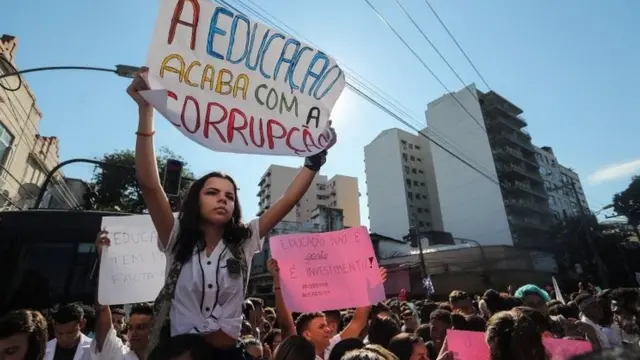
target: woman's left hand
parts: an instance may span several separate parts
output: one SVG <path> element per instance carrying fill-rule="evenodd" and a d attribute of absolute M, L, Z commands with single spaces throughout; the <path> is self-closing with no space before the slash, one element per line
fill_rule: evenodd
<path fill-rule="evenodd" d="M 387 272 L 386 268 L 382 267 L 380 267 L 379 270 L 382 282 L 386 282 L 387 278 Z"/>
<path fill-rule="evenodd" d="M 337 140 L 337 134 L 335 130 L 332 126 L 332 120 L 327 121 L 327 127 L 324 132 L 324 134 L 331 139 L 325 148 L 325 150 L 328 150 L 336 144 Z"/>

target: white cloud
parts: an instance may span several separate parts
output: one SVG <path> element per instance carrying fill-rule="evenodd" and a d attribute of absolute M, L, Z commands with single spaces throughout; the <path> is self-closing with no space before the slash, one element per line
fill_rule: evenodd
<path fill-rule="evenodd" d="M 608 165 L 596 171 L 588 177 L 588 181 L 593 184 L 598 184 L 604 182 L 621 179 L 622 178 L 629 178 L 634 175 L 640 172 L 640 159 L 637 159 L 626 162 L 617 164 Z"/>

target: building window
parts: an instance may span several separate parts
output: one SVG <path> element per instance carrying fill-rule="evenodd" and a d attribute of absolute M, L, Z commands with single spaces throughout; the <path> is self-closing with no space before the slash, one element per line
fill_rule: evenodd
<path fill-rule="evenodd" d="M 422 162 L 421 158 L 417 158 L 415 159 L 419 162 Z"/>
<path fill-rule="evenodd" d="M 413 144 L 409 143 L 408 145 L 409 149 L 413 149 Z"/>
<path fill-rule="evenodd" d="M 424 209 L 420 208 L 417 208 L 417 213 L 422 213 L 422 210 Z"/>
<path fill-rule="evenodd" d="M 411 161 L 415 161 L 415 157 L 414 156 L 410 156 Z"/>
<path fill-rule="evenodd" d="M 415 150 L 419 150 L 417 151 L 421 150 L 420 146 L 416 145 L 415 146 Z"/>
<path fill-rule="evenodd" d="M 423 187 L 427 185 L 423 182 L 420 182 L 420 186 L 424 186 Z"/>
<path fill-rule="evenodd" d="M 416 199 L 420 200 L 421 198 L 421 196 L 418 192 L 416 195 Z"/>
<path fill-rule="evenodd" d="M 419 174 L 423 174 L 424 173 L 423 170 L 418 170 L 418 171 Z"/>
<path fill-rule="evenodd" d="M 0 164 L 4 164 L 9 152 L 10 147 L 14 139 L 13 135 L 12 135 L 4 125 L 0 124 Z"/>
<path fill-rule="evenodd" d="M 406 174 L 409 174 L 410 170 L 411 169 L 407 166 L 404 166 L 404 170 Z"/>
<path fill-rule="evenodd" d="M 407 195 L 408 199 L 413 200 L 413 194 L 412 192 L 408 192 Z"/>
<path fill-rule="evenodd" d="M 416 174 L 417 173 L 417 169 L 413 168 L 411 170 L 413 174 Z"/>
<path fill-rule="evenodd" d="M 419 227 L 424 227 L 425 225 L 426 224 L 422 221 L 419 221 Z"/>
<path fill-rule="evenodd" d="M 409 187 L 410 189 L 411 185 L 411 181 L 410 179 L 406 179 L 405 181 L 408 188 Z"/>
<path fill-rule="evenodd" d="M 418 181 L 415 181 L 414 179 L 413 184 L 414 186 L 418 186 L 419 185 Z"/>
<path fill-rule="evenodd" d="M 402 157 L 404 161 L 407 161 L 408 159 L 408 155 L 406 153 L 402 153 Z"/>

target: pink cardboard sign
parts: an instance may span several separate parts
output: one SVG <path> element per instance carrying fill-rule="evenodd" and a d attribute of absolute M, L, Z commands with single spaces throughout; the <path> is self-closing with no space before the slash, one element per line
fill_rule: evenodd
<path fill-rule="evenodd" d="M 269 243 L 272 257 L 278 261 L 281 279 L 281 289 L 286 304 L 290 311 L 301 312 L 309 312 L 350 308 L 370 305 L 385 300 L 385 295 L 378 264 L 368 232 L 365 227 L 356 227 L 333 232 L 280 235 L 271 237 Z"/>
<path fill-rule="evenodd" d="M 483 332 L 448 330 L 446 339 L 448 350 L 454 352 L 454 359 L 459 360 L 489 360 L 489 349 L 485 339 L 485 333 Z M 586 341 L 570 340 L 550 338 L 543 338 L 543 343 L 550 360 L 567 360 L 574 356 L 590 352 L 592 348 L 590 343 Z"/>

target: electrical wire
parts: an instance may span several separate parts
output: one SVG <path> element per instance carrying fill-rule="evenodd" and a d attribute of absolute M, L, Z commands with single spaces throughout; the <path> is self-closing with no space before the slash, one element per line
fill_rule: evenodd
<path fill-rule="evenodd" d="M 453 98 L 465 111 L 476 123 L 486 134 L 486 130 L 483 124 L 477 119 L 471 113 L 454 94 L 435 73 L 408 43 L 390 23 L 386 19 L 373 5 L 369 0 L 364 0 L 367 5 L 374 11 L 379 18 L 395 35 L 433 77 Z M 474 95 L 474 99 L 478 98 Z"/>
<path fill-rule="evenodd" d="M 486 87 L 489 89 L 491 88 L 485 79 L 474 64 L 470 58 L 456 39 L 444 22 L 440 17 L 431 4 L 429 0 L 424 0 L 424 1 L 439 22 L 448 34 L 458 48 L 479 77 Z"/>
<path fill-rule="evenodd" d="M 427 134 L 421 131 L 377 100 L 356 86 L 348 82 L 347 82 L 346 86 L 355 93 L 371 103 L 390 116 L 404 125 L 413 130 L 452 156 L 494 183 L 499 185 L 499 181 L 488 175 L 472 164 L 442 145 Z M 236 1 L 261 20 L 269 25 L 286 33 L 281 27 L 266 19 L 250 7 L 239 0 Z M 223 1 L 224 4 L 239 13 L 243 13 L 241 11 Z M 306 41 L 311 45 L 315 46 L 312 42 Z M 251 0 L 246 0 L 251 3 L 256 4 Z M 272 14 L 271 17 L 277 20 Z"/>
<path fill-rule="evenodd" d="M 468 90 L 471 95 L 476 99 L 478 99 L 478 95 L 472 91 L 467 87 L 465 82 L 459 74 L 445 57 L 426 34 L 406 9 L 400 2 L 399 0 L 393 0 L 397 5 L 407 17 L 414 26 L 431 47 L 454 74 L 463 86 L 463 88 Z M 486 128 L 482 127 L 481 128 L 486 132 Z"/>

